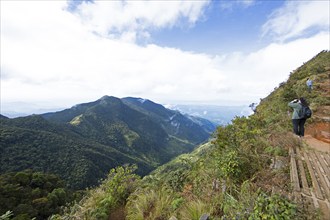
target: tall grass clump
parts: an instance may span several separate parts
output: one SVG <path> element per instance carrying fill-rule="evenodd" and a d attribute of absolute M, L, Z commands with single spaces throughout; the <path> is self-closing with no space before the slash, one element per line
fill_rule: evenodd
<path fill-rule="evenodd" d="M 78 203 L 65 210 L 63 215 L 52 216 L 51 220 L 68 219 L 76 219 L 105 220 L 109 219 L 110 213 L 120 207 L 126 205 L 126 200 L 131 193 L 135 190 L 140 178 L 140 177 L 133 173 L 137 167 L 133 165 L 133 166 L 118 167 L 111 169 L 107 177 L 100 186 L 94 189 L 88 191 L 87 195 Z"/>
<path fill-rule="evenodd" d="M 126 219 L 129 220 L 155 220 L 153 219 L 162 220 L 166 220 L 170 218 L 171 213 L 173 213 L 176 207 L 175 204 L 176 198 L 172 192 L 163 186 L 162 188 L 158 189 L 152 189 L 150 190 L 146 189 L 142 189 L 138 190 L 133 194 L 130 197 L 127 204 L 127 214 Z"/>

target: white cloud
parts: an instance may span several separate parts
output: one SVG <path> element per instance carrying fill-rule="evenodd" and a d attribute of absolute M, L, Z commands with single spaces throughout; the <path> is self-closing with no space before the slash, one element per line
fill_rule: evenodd
<path fill-rule="evenodd" d="M 171 85 L 174 80 L 181 76 L 187 78 L 189 74 L 195 75 L 209 68 L 207 56 L 190 54 L 176 49 L 158 47 L 154 44 L 146 47 L 141 47 L 134 44 L 100 37 L 91 33 L 76 17 L 63 9 L 67 6 L 61 1 L 41 2 L 6 1 L 2 3 L 1 25 L 1 69 L 6 71 L 5 76 L 2 80 L 1 93 L 1 101 L 18 101 L 54 100 L 63 102 L 84 101 L 97 98 L 105 94 L 120 96 L 137 95 L 146 96 L 150 92 L 152 97 L 159 95 L 167 96 L 170 91 L 175 91 L 176 86 Z M 197 13 L 193 6 L 184 5 L 176 5 L 183 8 L 173 14 L 172 22 L 179 18 L 177 14 L 184 14 L 192 21 L 196 20 Z M 157 23 L 168 24 L 171 18 L 169 17 Z M 193 67 L 190 63 L 195 63 L 199 68 Z M 161 84 L 169 85 L 165 87 Z"/>
<path fill-rule="evenodd" d="M 256 1 L 254 0 L 242 0 L 238 2 L 241 3 L 243 6 L 248 7 L 249 7 L 255 4 Z"/>
<path fill-rule="evenodd" d="M 330 5 L 330 1 L 287 1 L 284 7 L 280 8 L 270 15 L 269 19 L 263 26 L 263 35 L 270 35 L 274 36 L 277 40 L 283 41 L 295 38 L 300 37 L 306 34 L 315 34 L 313 28 L 322 29 L 329 32 L 330 22 L 329 13 Z"/>
<path fill-rule="evenodd" d="M 287 80 L 289 73 L 297 68 L 323 50 L 329 50 L 329 33 L 324 32 L 309 38 L 296 40 L 288 43 L 274 43 L 260 50 L 245 55 L 243 54 L 237 54 L 226 57 L 219 61 L 221 65 L 220 70 L 223 68 L 223 72 L 225 72 L 228 77 L 227 82 L 230 87 L 236 89 L 236 95 L 233 94 L 233 98 L 239 100 L 239 93 L 244 100 L 256 100 L 257 97 L 262 98 L 266 96 L 281 82 Z"/>
<path fill-rule="evenodd" d="M 1 103 L 19 102 L 38 103 L 44 103 L 48 102 L 46 107 L 68 107 L 78 103 L 91 101 L 99 98 L 104 95 L 111 95 L 119 97 L 131 96 L 147 98 L 162 103 L 187 103 L 198 102 L 208 104 L 250 103 L 266 96 L 273 88 L 286 79 L 290 72 L 314 56 L 328 45 L 329 32 L 321 33 L 315 36 L 286 43 L 272 44 L 258 51 L 247 54 L 236 53 L 213 56 L 183 51 L 179 49 L 162 47 L 154 45 L 139 46 L 131 42 L 97 36 L 90 31 L 91 24 L 96 24 L 94 20 L 86 27 L 79 18 L 64 10 L 66 6 L 62 1 L 3 1 L 1 5 Z M 153 21 L 154 17 L 153 12 L 147 16 L 150 27 L 162 27 L 170 25 L 175 25 L 183 11 L 194 21 L 200 14 L 192 9 L 176 9 L 172 16 L 158 21 Z M 134 34 L 137 29 L 131 28 L 127 33 L 125 37 L 130 38 L 130 30 Z M 119 28 L 121 23 L 129 23 L 130 17 L 126 20 L 116 23 Z M 105 30 L 112 25 L 104 24 Z M 127 10 L 123 15 L 130 16 Z M 148 28 L 142 29 L 147 32 Z"/>
<path fill-rule="evenodd" d="M 232 1 L 222 0 L 224 1 L 220 1 L 220 8 L 223 10 L 230 10 L 230 11 L 234 9 L 234 7 L 240 7 L 247 8 L 254 5 L 256 2 L 256 0 L 230 0 Z"/>
<path fill-rule="evenodd" d="M 177 25 L 181 22 L 186 22 L 192 25 L 201 17 L 205 8 L 209 3 L 209 1 L 97 1 L 93 2 L 85 2 L 78 6 L 75 13 L 82 19 L 83 23 L 88 26 L 90 30 L 99 34 L 102 36 L 113 38 L 122 38 L 134 42 L 138 38 L 144 38 L 149 35 L 148 30 L 150 29 L 165 28 L 170 28 Z"/>

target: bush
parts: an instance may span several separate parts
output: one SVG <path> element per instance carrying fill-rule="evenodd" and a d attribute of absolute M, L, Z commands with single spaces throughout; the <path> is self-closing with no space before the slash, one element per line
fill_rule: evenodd
<path fill-rule="evenodd" d="M 297 207 L 284 198 L 277 195 L 270 196 L 270 197 L 265 194 L 261 193 L 258 197 L 255 203 L 252 214 L 249 216 L 249 220 L 260 219 L 275 219 L 288 220 L 295 219 L 297 216 Z"/>
<path fill-rule="evenodd" d="M 117 167 L 110 170 L 108 177 L 104 180 L 100 186 L 94 189 L 89 191 L 87 195 L 77 204 L 76 204 L 71 207 L 66 209 L 64 214 L 60 215 L 52 216 L 52 220 L 67 219 L 88 219 L 103 220 L 109 219 L 110 213 L 119 207 L 125 205 L 126 200 L 131 193 L 135 190 L 140 178 L 140 177 L 133 173 L 137 168 L 134 164 L 133 166 Z"/>

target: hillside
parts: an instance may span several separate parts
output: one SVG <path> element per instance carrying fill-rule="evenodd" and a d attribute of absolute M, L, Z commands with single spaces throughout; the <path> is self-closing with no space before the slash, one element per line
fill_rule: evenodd
<path fill-rule="evenodd" d="M 30 169 L 57 174 L 65 180 L 70 188 L 80 189 L 97 184 L 100 179 L 104 177 L 111 168 L 127 164 L 138 164 L 138 174 L 144 175 L 179 154 L 189 152 L 198 144 L 207 140 L 213 128 L 207 130 L 203 128 L 204 123 L 199 124 L 178 112 L 167 109 L 160 105 L 149 101 L 142 103 L 133 98 L 120 99 L 104 95 L 101 99 L 88 103 L 80 104 L 66 110 L 40 115 L 34 115 L 12 119 L 0 117 L 0 153 L 0 173 Z M 210 127 L 210 122 L 205 121 L 206 125 Z"/>
<path fill-rule="evenodd" d="M 54 219 L 66 219 L 70 217 L 81 218 L 86 215 L 90 219 L 130 219 L 134 220 L 157 219 L 190 219 L 318 219 L 327 219 L 326 211 L 327 204 L 325 199 L 325 206 L 314 206 L 318 201 L 310 203 L 308 197 L 301 196 L 295 189 L 296 185 L 303 184 L 293 180 L 297 178 L 294 173 L 295 152 L 306 149 L 306 140 L 295 137 L 292 132 L 291 113 L 287 103 L 296 98 L 303 96 L 308 100 L 313 111 L 313 117 L 307 121 L 306 127 L 309 135 L 322 141 L 328 136 L 329 121 L 328 121 L 330 101 L 327 87 L 330 74 L 330 51 L 323 51 L 291 73 L 287 82 L 283 82 L 268 96 L 261 101 L 255 114 L 247 118 L 243 117 L 234 119 L 231 124 L 224 127 L 218 127 L 216 139 L 199 147 L 192 153 L 182 155 L 162 166 L 141 180 L 133 174 L 134 167 L 121 167 L 112 170 L 105 181 L 97 188 L 90 190 L 88 195 L 78 204 L 72 207 L 61 215 L 53 216 Z M 308 77 L 313 78 L 314 86 L 313 91 L 309 94 L 305 83 Z M 314 185 L 314 179 L 307 176 L 310 185 Z M 325 152 L 324 158 L 328 158 L 329 154 Z M 312 170 L 309 175 L 314 175 Z"/>

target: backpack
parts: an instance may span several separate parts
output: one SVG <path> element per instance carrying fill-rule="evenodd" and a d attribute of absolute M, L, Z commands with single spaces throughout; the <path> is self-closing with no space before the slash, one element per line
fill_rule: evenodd
<path fill-rule="evenodd" d="M 299 112 L 299 116 L 302 118 L 305 118 L 306 119 L 311 117 L 312 116 L 312 112 L 310 108 L 307 106 L 302 106 L 302 107 Z"/>

